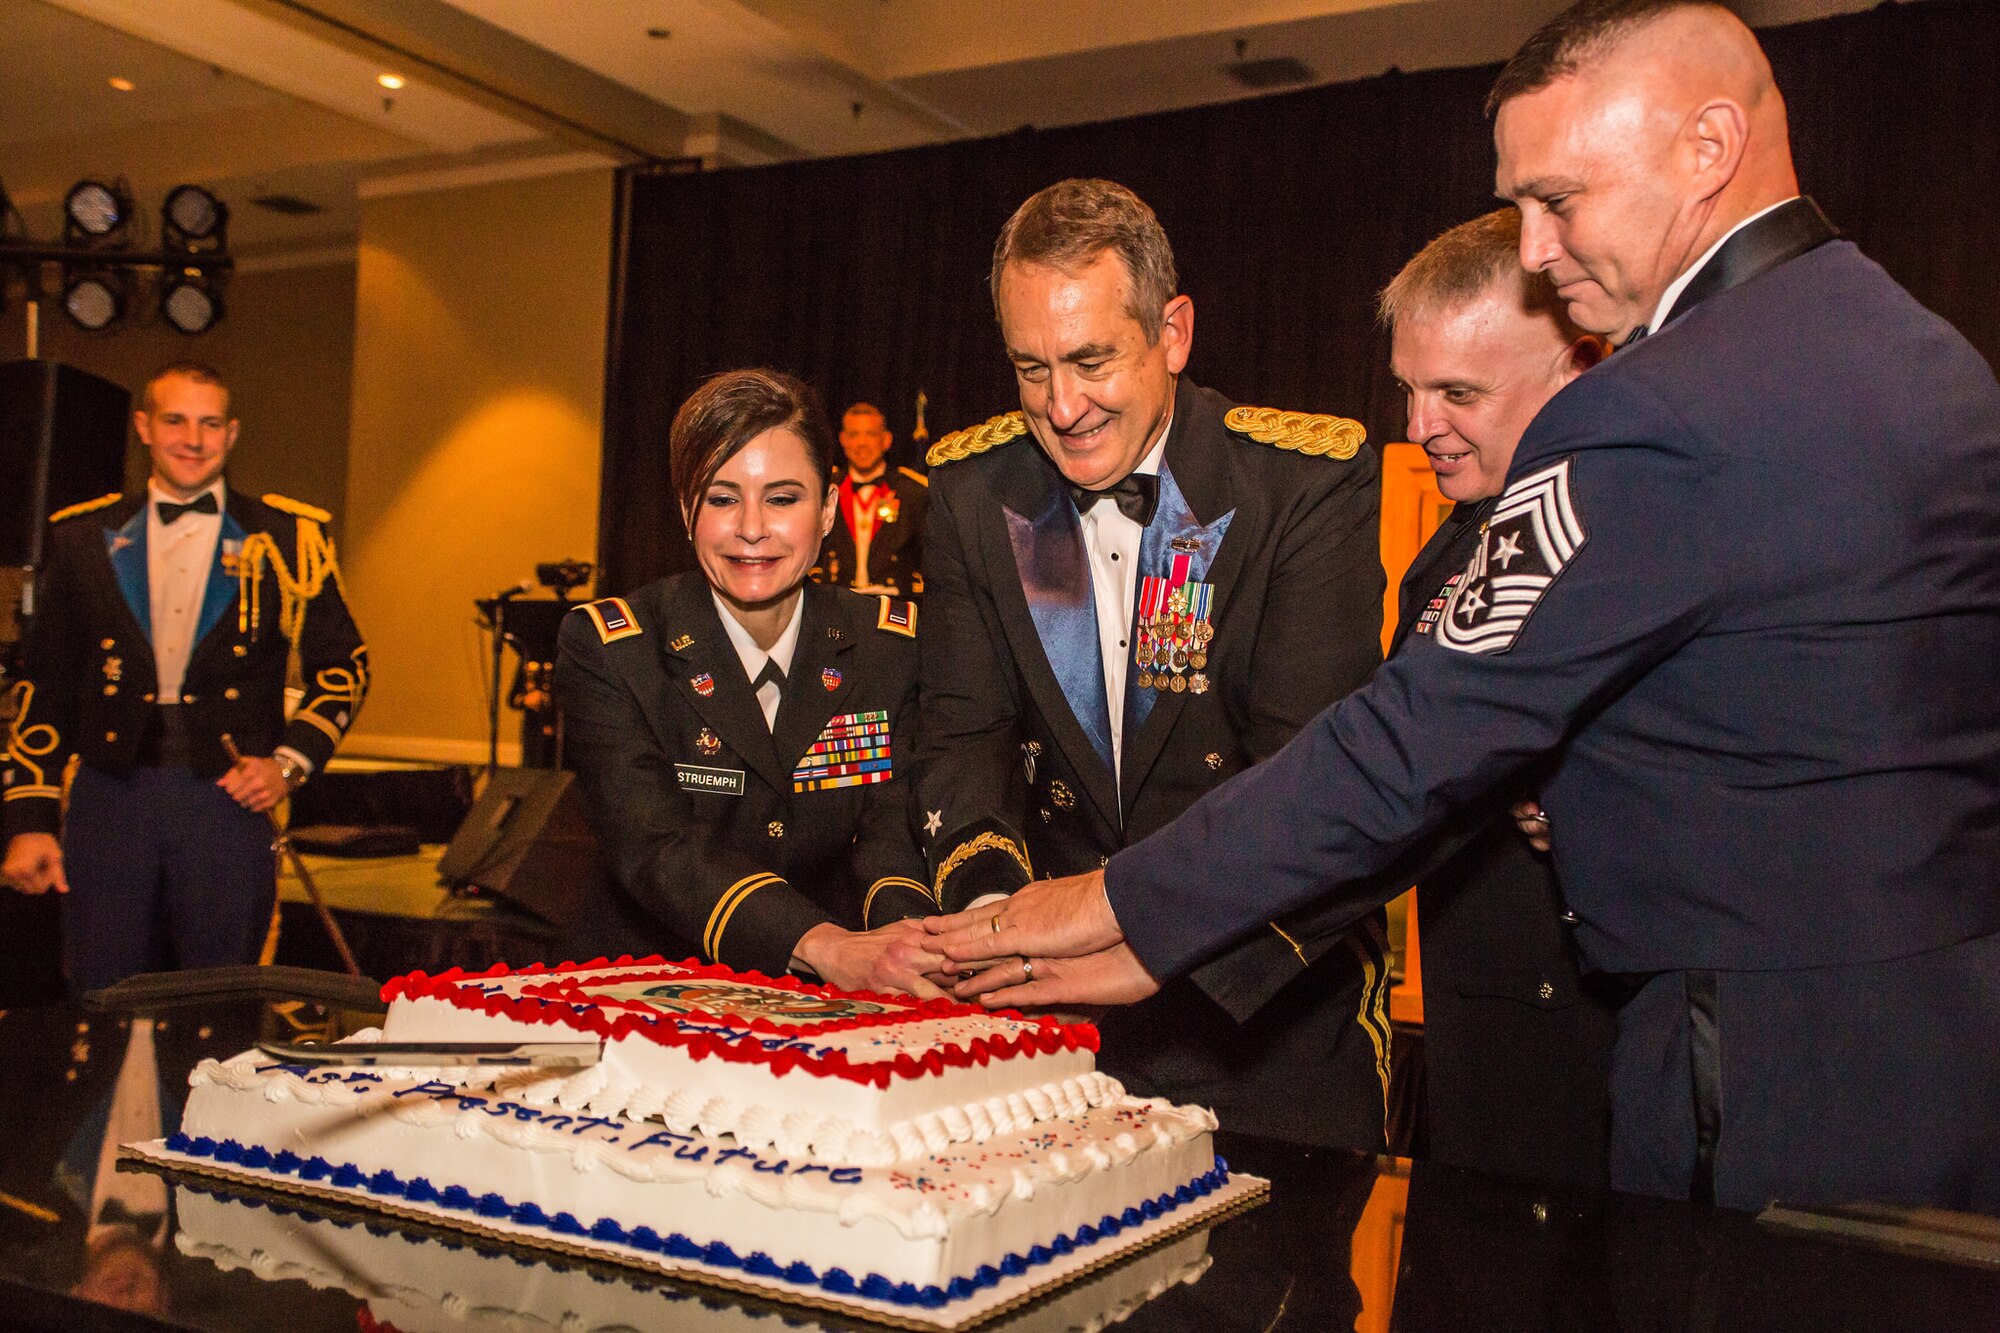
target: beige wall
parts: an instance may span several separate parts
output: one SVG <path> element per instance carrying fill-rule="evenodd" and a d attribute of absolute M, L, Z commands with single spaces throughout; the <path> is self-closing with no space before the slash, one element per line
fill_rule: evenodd
<path fill-rule="evenodd" d="M 149 309 L 137 309 L 123 326 L 96 335 L 76 328 L 52 299 L 42 306 L 40 354 L 126 385 L 135 395 L 152 370 L 172 360 L 193 359 L 214 365 L 232 385 L 232 407 L 244 427 L 229 466 L 231 485 L 255 495 L 274 490 L 335 511 L 338 538 L 346 488 L 356 271 L 353 260 L 345 257 L 298 267 L 236 273 L 226 290 L 224 319 L 207 334 L 191 337 L 176 332 Z M 15 299 L 0 316 L 0 360 L 25 356 L 24 307 Z M 148 465 L 134 435 L 128 430 L 128 483 L 142 485 Z"/>
<path fill-rule="evenodd" d="M 540 560 L 594 559 L 614 180 L 608 169 L 370 199 L 362 201 L 344 563 L 349 599 L 371 649 L 374 684 L 345 754 L 466 761 L 484 758 L 486 639 L 475 624 L 474 600 L 523 579 Z M 502 740 L 518 740 L 518 714 L 502 711 Z"/>

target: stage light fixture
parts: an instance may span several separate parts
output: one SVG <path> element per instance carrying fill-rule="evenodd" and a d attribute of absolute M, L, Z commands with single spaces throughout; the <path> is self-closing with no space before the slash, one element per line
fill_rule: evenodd
<path fill-rule="evenodd" d="M 122 243 L 131 218 L 132 204 L 130 193 L 122 183 L 110 185 L 94 180 L 83 180 L 72 186 L 65 199 L 65 239 L 67 243 L 103 246 Z"/>
<path fill-rule="evenodd" d="M 197 185 L 185 184 L 173 187 L 162 206 L 162 249 L 186 253 L 203 253 L 226 248 L 227 207 L 209 191 Z"/>
<path fill-rule="evenodd" d="M 66 273 L 62 307 L 71 320 L 82 329 L 94 332 L 104 330 L 117 322 L 124 313 L 124 282 L 109 270 L 85 270 Z"/>
<path fill-rule="evenodd" d="M 177 274 L 162 275 L 160 289 L 160 309 L 163 317 L 175 330 L 188 335 L 202 334 L 213 327 L 223 316 L 223 304 L 219 293 L 211 279 L 199 271 L 190 269 Z"/>

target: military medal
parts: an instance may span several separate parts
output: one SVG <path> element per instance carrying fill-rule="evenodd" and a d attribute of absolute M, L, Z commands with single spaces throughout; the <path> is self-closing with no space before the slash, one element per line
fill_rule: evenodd
<path fill-rule="evenodd" d="M 721 746 L 720 738 L 711 730 L 705 727 L 698 733 L 695 744 L 698 750 L 702 755 L 711 757 L 719 753 Z"/>
<path fill-rule="evenodd" d="M 1175 673 L 1170 679 L 1170 687 L 1173 693 L 1177 694 L 1186 692 L 1189 687 L 1187 677 Z"/>
<path fill-rule="evenodd" d="M 690 679 L 690 683 L 695 692 L 704 697 L 712 696 L 715 688 L 712 674 L 703 672 Z"/>
<path fill-rule="evenodd" d="M 1198 695 L 1206 693 L 1210 683 L 1204 672 L 1196 670 L 1189 679 L 1188 687 L 1191 692 Z"/>

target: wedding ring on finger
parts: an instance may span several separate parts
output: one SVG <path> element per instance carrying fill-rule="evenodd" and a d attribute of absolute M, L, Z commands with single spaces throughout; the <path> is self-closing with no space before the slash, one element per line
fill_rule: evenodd
<path fill-rule="evenodd" d="M 992 916 L 990 923 L 992 932 L 997 934 L 1001 932 L 1001 914 L 997 913 Z"/>
<path fill-rule="evenodd" d="M 1023 980 L 1023 984 L 1033 981 L 1034 976 L 1034 965 L 1031 959 L 1023 958 L 1022 963 L 1024 975 Z"/>

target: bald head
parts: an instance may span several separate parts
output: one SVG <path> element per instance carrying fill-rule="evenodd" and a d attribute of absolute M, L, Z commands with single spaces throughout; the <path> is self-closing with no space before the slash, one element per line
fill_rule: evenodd
<path fill-rule="evenodd" d="M 1495 83 L 1497 192 L 1522 210 L 1522 264 L 1550 276 L 1579 326 L 1617 338 L 1649 319 L 1666 288 L 1735 224 L 1797 193 L 1783 102 L 1755 36 L 1739 19 L 1718 5 L 1680 0 L 1589 0 L 1560 16 L 1527 43 Z"/>

